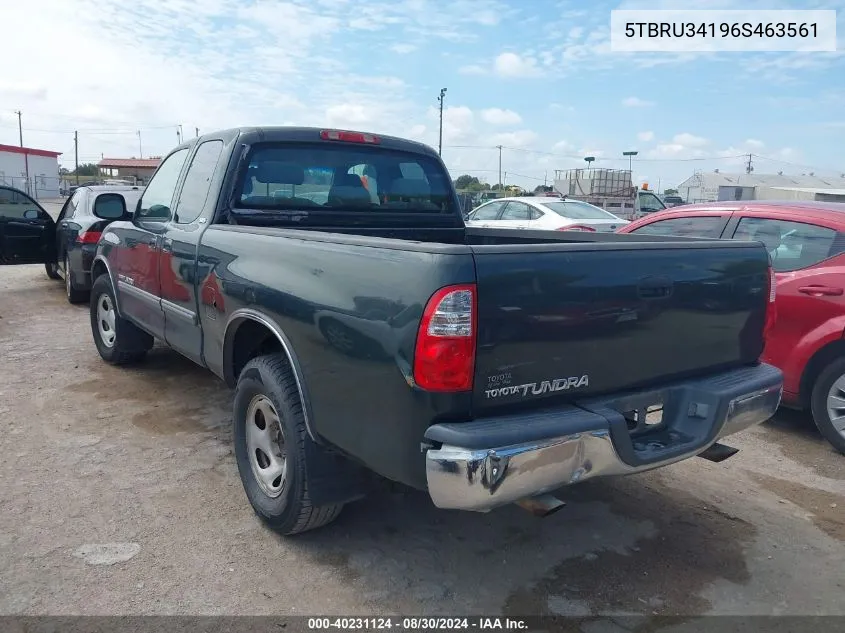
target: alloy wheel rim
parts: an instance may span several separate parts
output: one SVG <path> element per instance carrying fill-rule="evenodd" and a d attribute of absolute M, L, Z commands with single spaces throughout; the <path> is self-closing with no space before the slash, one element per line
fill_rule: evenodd
<path fill-rule="evenodd" d="M 842 375 L 834 381 L 827 395 L 826 402 L 827 413 L 835 430 L 840 436 L 845 437 L 845 375 Z"/>

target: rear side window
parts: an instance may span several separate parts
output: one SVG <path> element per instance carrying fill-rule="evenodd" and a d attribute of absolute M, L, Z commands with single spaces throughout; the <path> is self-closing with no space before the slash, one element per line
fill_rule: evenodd
<path fill-rule="evenodd" d="M 210 189 L 211 181 L 224 145 L 220 140 L 206 141 L 199 146 L 187 172 L 176 209 L 175 222 L 182 224 L 188 224 L 194 222 L 203 211 Z"/>
<path fill-rule="evenodd" d="M 845 241 L 835 230 L 806 223 L 754 217 L 741 218 L 732 239 L 742 240 L 759 241 L 765 245 L 771 257 L 774 270 L 780 272 L 787 272 L 809 267 L 844 251 Z"/>
<path fill-rule="evenodd" d="M 629 231 L 634 234 L 713 238 L 719 238 L 728 220 L 725 216 L 692 216 L 659 220 Z"/>
<path fill-rule="evenodd" d="M 564 201 L 562 202 L 551 202 L 543 203 L 544 206 L 550 209 L 563 218 L 583 220 L 598 219 L 610 220 L 618 218 L 600 208 L 585 202 L 577 201 Z"/>
<path fill-rule="evenodd" d="M 508 220 L 527 221 L 530 217 L 530 208 L 526 204 L 518 202 L 509 202 L 500 220 Z"/>
<path fill-rule="evenodd" d="M 504 202 L 491 202 L 478 208 L 471 216 L 471 220 L 495 220 L 505 204 Z"/>
<path fill-rule="evenodd" d="M 353 212 L 389 215 L 424 214 L 445 214 L 457 216 L 449 176 L 439 162 L 428 156 L 371 146 L 365 146 L 346 143 L 304 144 L 258 144 L 252 149 L 246 174 L 242 181 L 236 200 L 236 207 L 272 211 L 306 211 L 318 216 L 322 213 Z"/>

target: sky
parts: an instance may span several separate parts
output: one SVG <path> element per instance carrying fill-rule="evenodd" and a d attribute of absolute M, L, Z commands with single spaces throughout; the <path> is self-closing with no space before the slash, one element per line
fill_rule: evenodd
<path fill-rule="evenodd" d="M 755 173 L 845 174 L 845 1 L 615 0 L 177 0 L 112 3 L 99 0 L 31 0 L 19 3 L 3 2 L 2 70 L 0 74 L 0 143 L 18 144 L 18 109 L 22 112 L 24 145 L 61 152 L 60 165 L 73 168 L 73 130 L 79 130 L 79 162 L 95 162 L 101 158 L 163 155 L 176 145 L 178 124 L 186 137 L 228 127 L 251 125 L 309 125 L 391 134 L 438 145 L 438 94 L 444 86 L 443 158 L 454 178 L 466 172 L 492 184 L 498 180 L 500 144 L 503 181 L 529 188 L 554 180 L 554 171 L 584 166 L 584 156 L 596 156 L 595 167 L 628 168 L 622 151 L 638 151 L 633 161 L 634 178 L 655 188 L 676 185 L 699 170 L 742 171 L 750 152 Z M 609 42 L 611 9 L 837 8 L 837 53 L 613 53 Z"/>

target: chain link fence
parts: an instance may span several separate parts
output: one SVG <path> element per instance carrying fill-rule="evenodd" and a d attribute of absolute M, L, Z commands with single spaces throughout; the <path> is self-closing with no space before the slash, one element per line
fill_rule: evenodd
<path fill-rule="evenodd" d="M 53 199 L 61 197 L 67 193 L 67 189 L 71 183 L 65 179 L 58 176 L 52 177 L 35 175 L 28 178 L 21 176 L 17 177 L 5 176 L 0 177 L 0 184 L 18 189 L 25 192 L 36 200 L 42 200 Z"/>

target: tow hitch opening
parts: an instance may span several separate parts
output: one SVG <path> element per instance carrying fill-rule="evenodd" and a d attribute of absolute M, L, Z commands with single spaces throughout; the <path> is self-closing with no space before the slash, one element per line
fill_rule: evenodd
<path fill-rule="evenodd" d="M 724 461 L 739 452 L 739 449 L 719 443 L 715 443 L 703 452 L 698 456 L 716 463 Z"/>

